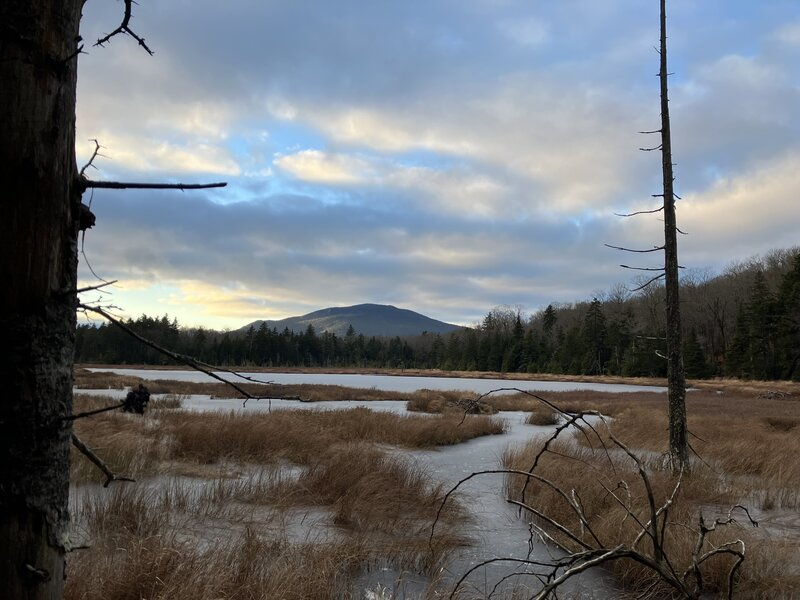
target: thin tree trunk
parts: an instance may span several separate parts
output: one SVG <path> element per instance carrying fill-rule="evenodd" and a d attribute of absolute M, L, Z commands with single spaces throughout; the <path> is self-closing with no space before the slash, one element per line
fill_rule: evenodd
<path fill-rule="evenodd" d="M 60 598 L 63 594 L 65 553 L 67 549 L 70 422 L 61 418 L 71 412 L 75 311 L 77 221 L 80 201 L 74 152 L 77 49 L 82 0 L 6 0 L 0 4 L 0 108 L 0 180 L 2 184 L 3 231 L 0 240 L 0 279 L 4 287 L 0 300 L 0 334 L 6 357 L 0 363 L 0 528 L 0 584 L 4 597 L 19 599 Z"/>
<path fill-rule="evenodd" d="M 677 231 L 673 185 L 674 181 L 671 142 L 668 89 L 666 17 L 666 0 L 661 0 L 660 21 L 660 69 L 659 73 L 661 93 L 663 198 L 665 235 L 665 246 L 666 333 L 667 341 L 668 374 L 669 430 L 669 453 L 673 470 L 685 470 L 689 465 L 685 399 L 685 380 L 682 350 L 682 337 L 679 292 L 679 270 L 677 252 Z"/>

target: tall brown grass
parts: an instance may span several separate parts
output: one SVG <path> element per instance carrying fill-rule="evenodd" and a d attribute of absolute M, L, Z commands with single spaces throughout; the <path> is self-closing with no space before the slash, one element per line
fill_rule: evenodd
<path fill-rule="evenodd" d="M 561 417 L 557 412 L 545 407 L 541 407 L 530 412 L 530 413 L 526 419 L 526 423 L 530 425 L 545 426 L 557 425 Z"/>
<path fill-rule="evenodd" d="M 173 523 L 160 528 L 155 535 L 144 536 L 134 532 L 122 532 L 117 536 L 100 538 L 90 549 L 73 553 L 69 560 L 65 596 L 66 600 L 139 600 L 143 599 L 190 600 L 219 598 L 250 600 L 254 599 L 319 600 L 351 597 L 353 579 L 360 569 L 374 555 L 360 539 L 337 542 L 296 544 L 260 535 L 251 527 L 245 527 L 229 538 L 212 540 L 200 545 L 195 540 L 186 538 Z"/>
<path fill-rule="evenodd" d="M 140 483 L 99 490 L 81 490 L 74 495 L 73 520 L 91 546 L 69 555 L 66 599 L 161 598 L 165 599 L 258 598 L 349 598 L 356 576 L 371 564 L 388 564 L 399 570 L 433 574 L 449 550 L 465 542 L 456 531 L 465 514 L 456 504 L 439 517 L 444 529 L 429 542 L 430 526 L 442 497 L 440 488 L 431 487 L 426 477 L 399 459 L 356 445 L 345 448 L 295 478 L 279 476 L 279 469 L 241 479 L 221 478 L 198 484 L 182 481 Z M 331 522 L 341 533 L 298 541 L 285 529 L 283 512 L 290 505 L 328 507 Z"/>
<path fill-rule="evenodd" d="M 361 597 L 351 589 L 358 574 L 373 564 L 387 564 L 400 571 L 434 574 L 452 549 L 467 542 L 458 531 L 468 515 L 457 502 L 440 513 L 436 535 L 430 540 L 430 528 L 445 493 L 414 465 L 385 450 L 385 444 L 417 448 L 456 443 L 481 435 L 502 433 L 503 423 L 488 417 L 451 414 L 436 416 L 406 416 L 354 409 L 343 411 L 300 410 L 265 413 L 150 411 L 143 417 L 113 411 L 76 422 L 78 433 L 114 469 L 143 479 L 137 484 L 113 484 L 110 489 L 79 487 L 72 519 L 92 547 L 70 555 L 67 599 L 168 598 L 338 598 Z M 321 511 L 334 535 L 307 542 L 294 540 L 286 525 L 294 511 Z M 114 403 L 109 399 L 76 396 L 76 411 Z M 85 482 L 90 468 L 76 455 L 72 476 Z M 205 479 L 164 479 L 176 475 L 200 476 Z"/>
<path fill-rule="evenodd" d="M 695 457 L 691 473 L 684 477 L 675 503 L 670 508 L 671 530 L 666 540 L 666 552 L 679 571 L 689 566 L 695 547 L 699 513 L 704 513 L 708 522 L 722 515 L 732 505 L 742 503 L 755 509 L 796 511 L 800 504 L 800 440 L 794 425 L 799 403 L 780 399 L 759 398 L 754 392 L 702 390 L 688 393 L 687 399 L 692 446 L 701 458 Z M 617 449 L 607 453 L 589 448 L 583 435 L 553 445 L 554 452 L 544 454 L 535 472 L 555 483 L 569 495 L 574 489 L 594 531 L 607 548 L 632 539 L 640 529 L 633 516 L 644 522 L 648 519 L 646 493 L 633 462 Z M 709 537 L 708 545 L 739 539 L 746 543 L 747 557 L 736 578 L 738 598 L 791 598 L 800 585 L 800 545 L 789 529 L 752 527 L 740 511 L 737 525 L 722 528 Z M 637 394 L 606 398 L 591 398 L 591 408 L 615 416 L 609 423 L 614 435 L 639 455 L 648 471 L 657 505 L 664 502 L 674 488 L 676 480 L 664 467 L 667 437 L 666 407 L 664 398 Z M 577 532 L 586 532 L 565 499 L 542 483 L 529 481 L 525 501 Z M 634 562 L 622 561 L 613 564 L 614 571 L 631 591 L 641 593 L 649 589 L 647 597 L 670 597 L 671 592 L 653 573 Z M 503 460 L 506 468 L 528 470 L 544 442 L 540 441 L 507 450 Z M 725 593 L 730 561 L 719 556 L 705 565 L 704 575 L 710 592 Z M 509 476 L 506 481 L 508 497 L 519 498 L 525 478 Z M 612 497 L 612 491 L 625 501 L 631 514 Z M 569 409 L 574 411 L 585 406 L 576 398 Z M 609 448 L 614 446 L 609 437 L 601 432 Z"/>
<path fill-rule="evenodd" d="M 158 411 L 141 416 L 115 412 L 76 421 L 76 432 L 113 468 L 136 476 L 164 472 L 173 461 L 209 465 L 229 460 L 268 463 L 287 459 L 298 464 L 309 464 L 327 453 L 333 445 L 360 441 L 419 448 L 456 444 L 483 435 L 501 434 L 505 423 L 490 417 L 449 414 L 434 416 L 401 415 L 356 408 L 341 411 L 277 410 L 271 413 L 208 412 Z M 87 410 L 115 403 L 111 399 L 76 395 L 76 410 Z M 78 456 L 74 456 L 73 478 L 80 481 L 93 470 Z"/>

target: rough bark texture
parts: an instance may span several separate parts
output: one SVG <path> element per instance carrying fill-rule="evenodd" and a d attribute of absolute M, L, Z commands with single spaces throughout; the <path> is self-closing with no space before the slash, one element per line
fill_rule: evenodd
<path fill-rule="evenodd" d="M 688 448 L 684 366 L 682 352 L 682 337 L 679 292 L 679 271 L 677 251 L 677 231 L 675 210 L 674 181 L 672 157 L 668 89 L 666 18 L 666 0 L 661 0 L 660 25 L 660 70 L 659 74 L 661 91 L 663 198 L 665 233 L 665 246 L 666 333 L 667 341 L 668 372 L 669 440 L 670 459 L 673 470 L 682 470 L 688 468 Z"/>
<path fill-rule="evenodd" d="M 3 597 L 24 599 L 62 597 L 68 521 L 67 505 L 71 424 L 60 418 L 70 413 L 75 319 L 77 223 L 79 201 L 74 150 L 77 46 L 82 0 L 4 0 L 0 5 L 0 131 L 0 179 L 3 183 L 2 203 L 4 232 L 0 237 L 0 279 L 5 287 L 0 298 L 0 337 L 7 355 L 0 363 L 0 380 L 3 391 L 0 403 L 0 582 Z"/>

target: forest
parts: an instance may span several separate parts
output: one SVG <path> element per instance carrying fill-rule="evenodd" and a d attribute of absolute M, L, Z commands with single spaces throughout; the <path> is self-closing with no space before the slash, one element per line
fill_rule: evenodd
<path fill-rule="evenodd" d="M 264 325 L 241 332 L 222 332 L 201 328 L 181 328 L 176 319 L 142 316 L 124 322 L 135 332 L 161 346 L 214 364 L 230 366 L 407 368 L 540 373 L 580 375 L 665 376 L 664 342 L 665 318 L 663 290 L 654 284 L 634 293 L 621 284 L 608 291 L 597 292 L 591 300 L 551 305 L 529 317 L 516 307 L 494 307 L 480 323 L 445 336 L 426 334 L 404 338 L 364 337 L 351 327 L 345 336 L 315 331 L 311 325 L 304 332 L 271 329 Z M 723 376 L 750 379 L 800 379 L 800 248 L 772 251 L 765 255 L 730 265 L 719 275 L 690 270 L 681 279 L 686 377 L 697 379 Z M 76 362 L 116 364 L 170 364 L 170 360 L 113 325 L 82 324 L 77 328 Z"/>

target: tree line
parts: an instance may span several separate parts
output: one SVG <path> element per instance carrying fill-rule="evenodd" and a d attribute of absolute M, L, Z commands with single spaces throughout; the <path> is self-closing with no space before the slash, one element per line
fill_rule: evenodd
<path fill-rule="evenodd" d="M 302 332 L 270 328 L 265 324 L 241 332 L 222 332 L 201 328 L 181 328 L 176 319 L 143 316 L 125 322 L 131 329 L 160 345 L 209 363 L 232 366 L 293 366 L 407 368 L 570 374 L 666 377 L 664 295 L 660 287 L 652 285 L 634 294 L 621 285 L 597 294 L 591 301 L 552 305 L 528 317 L 518 308 L 500 307 L 491 310 L 479 324 L 445 335 L 427 333 L 409 337 L 365 337 L 350 327 L 345 335 L 315 331 L 311 325 Z M 731 266 L 718 276 L 692 271 L 683 276 L 681 293 L 684 322 L 684 356 L 687 378 L 726 376 L 759 379 L 800 379 L 800 249 L 779 250 Z M 170 360 L 111 325 L 80 325 L 76 337 L 76 362 L 88 363 L 131 364 L 170 364 Z"/>

